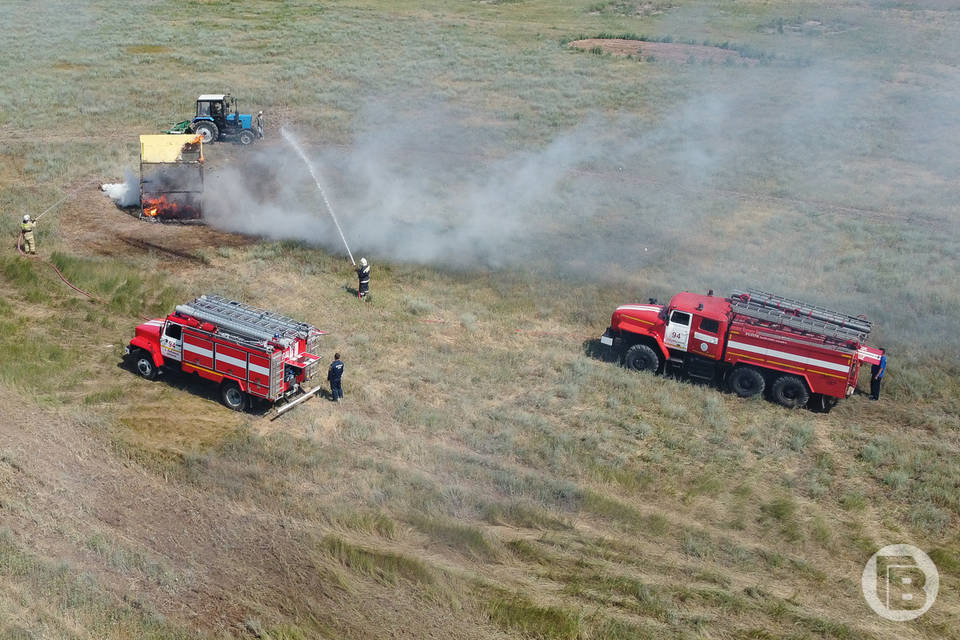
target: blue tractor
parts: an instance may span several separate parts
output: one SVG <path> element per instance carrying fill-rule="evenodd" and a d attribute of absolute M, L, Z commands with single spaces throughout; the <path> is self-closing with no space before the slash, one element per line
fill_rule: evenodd
<path fill-rule="evenodd" d="M 239 113 L 236 100 L 228 94 L 206 94 L 198 96 L 196 115 L 189 125 L 190 130 L 202 136 L 203 142 L 207 144 L 218 141 L 234 141 L 244 145 L 248 145 L 263 137 L 263 111 L 255 115 Z"/>

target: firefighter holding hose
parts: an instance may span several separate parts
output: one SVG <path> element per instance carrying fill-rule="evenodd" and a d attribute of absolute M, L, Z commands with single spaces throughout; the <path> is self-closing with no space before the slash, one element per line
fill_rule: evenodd
<path fill-rule="evenodd" d="M 36 255 L 34 232 L 36 222 L 31 220 L 29 214 L 23 216 L 21 227 L 21 232 L 23 240 L 23 252 Z"/>
<path fill-rule="evenodd" d="M 370 267 L 365 258 L 361 258 L 358 266 L 356 270 L 358 275 L 358 298 L 362 300 L 365 299 L 369 292 L 370 272 Z"/>

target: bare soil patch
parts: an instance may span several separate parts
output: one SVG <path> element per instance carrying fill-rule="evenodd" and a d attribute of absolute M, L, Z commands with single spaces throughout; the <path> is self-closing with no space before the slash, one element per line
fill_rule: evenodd
<path fill-rule="evenodd" d="M 246 246 L 257 242 L 254 238 L 218 231 L 201 224 L 161 223 L 138 218 L 137 210 L 124 210 L 119 208 L 95 184 L 91 183 L 49 215 L 49 219 L 56 217 L 60 232 L 70 246 L 86 249 L 83 253 L 107 256 L 140 255 L 150 253 L 165 259 L 167 268 L 175 264 L 194 267 L 205 259 L 198 253 L 209 248 Z"/>
<path fill-rule="evenodd" d="M 126 52 L 133 54 L 155 54 L 168 53 L 172 50 L 169 47 L 161 45 L 135 45 L 126 47 Z"/>
<path fill-rule="evenodd" d="M 723 63 L 732 62 L 753 65 L 757 63 L 756 59 L 745 57 L 736 51 L 719 47 L 676 43 L 653 42 L 627 39 L 610 39 L 592 38 L 569 42 L 570 47 L 589 51 L 598 47 L 605 53 L 621 56 L 648 57 L 653 56 L 657 61 L 680 62 L 706 62 Z"/>

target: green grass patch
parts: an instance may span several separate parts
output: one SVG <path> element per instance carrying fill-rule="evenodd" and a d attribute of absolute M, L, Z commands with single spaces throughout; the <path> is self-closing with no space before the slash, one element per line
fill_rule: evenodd
<path fill-rule="evenodd" d="M 494 545 L 481 529 L 475 526 L 452 521 L 426 517 L 417 514 L 410 518 L 410 523 L 433 540 L 447 545 L 455 549 L 480 558 L 491 559 L 497 555 Z"/>
<path fill-rule="evenodd" d="M 50 259 L 73 284 L 101 298 L 112 311 L 131 314 L 142 313 L 156 315 L 164 315 L 172 311 L 175 305 L 183 301 L 184 296 L 175 288 L 170 286 L 167 279 L 156 273 L 143 273 L 130 265 L 114 260 L 103 260 L 72 256 L 55 251 Z"/>
<path fill-rule="evenodd" d="M 374 534 L 384 538 L 392 540 L 396 538 L 398 533 L 396 522 L 384 513 L 380 512 L 362 512 L 336 517 L 335 522 L 350 529 Z"/>
<path fill-rule="evenodd" d="M 546 511 L 526 504 L 514 502 L 506 504 L 500 503 L 490 503 L 483 508 L 482 517 L 491 524 L 546 530 L 567 530 L 573 527 L 570 523 L 553 515 Z"/>
<path fill-rule="evenodd" d="M 546 606 L 539 606 L 520 594 L 497 595 L 488 601 L 487 610 L 492 621 L 505 630 L 520 633 L 539 640 L 574 640 L 580 637 L 581 629 L 580 616 L 570 611 L 556 607 Z"/>
<path fill-rule="evenodd" d="M 434 574 L 425 563 L 417 559 L 393 552 L 372 550 L 350 544 L 339 536 L 327 535 L 321 542 L 322 549 L 343 565 L 359 573 L 372 577 L 382 583 L 397 584 L 402 580 L 420 584 L 433 584 L 435 580 Z"/>

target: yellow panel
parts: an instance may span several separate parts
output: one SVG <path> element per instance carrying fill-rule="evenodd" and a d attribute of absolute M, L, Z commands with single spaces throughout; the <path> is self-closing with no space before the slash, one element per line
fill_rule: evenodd
<path fill-rule="evenodd" d="M 140 135 L 141 157 L 141 162 L 148 163 L 170 163 L 182 161 L 182 152 L 185 145 L 190 144 L 202 143 L 202 137 L 195 134 L 160 134 L 156 135 Z"/>

